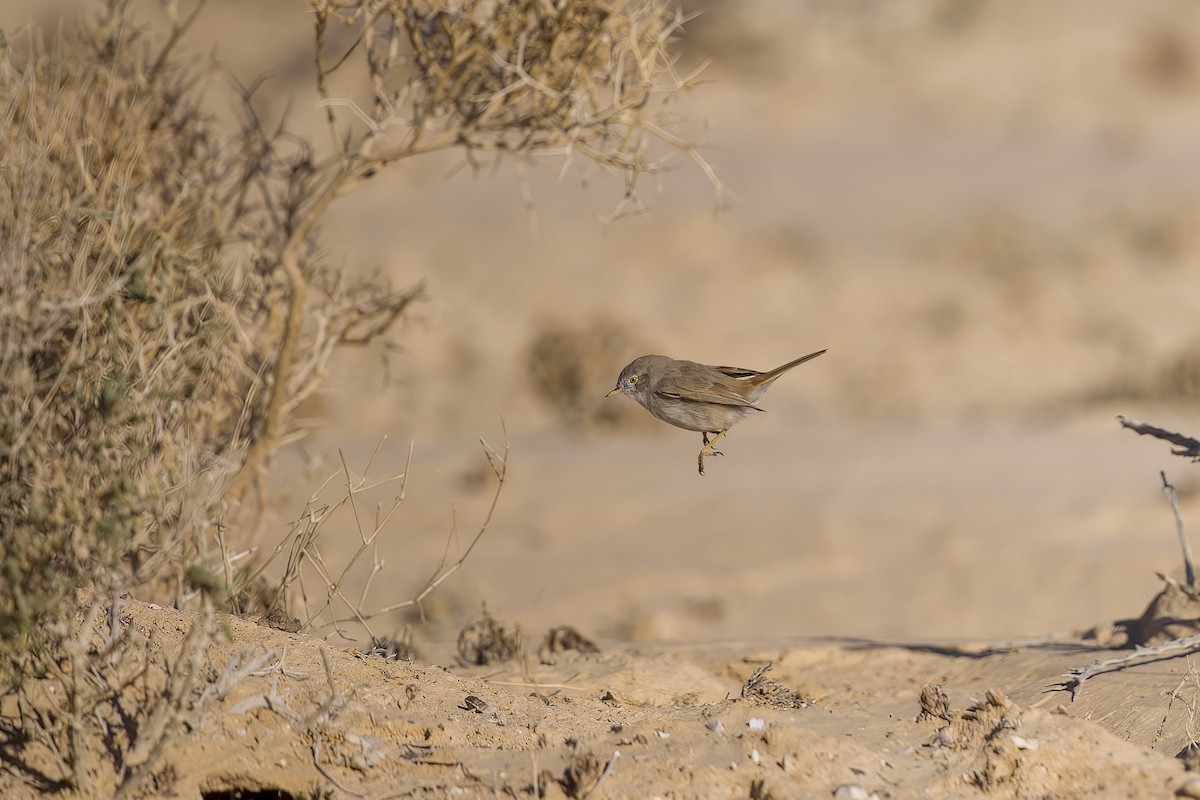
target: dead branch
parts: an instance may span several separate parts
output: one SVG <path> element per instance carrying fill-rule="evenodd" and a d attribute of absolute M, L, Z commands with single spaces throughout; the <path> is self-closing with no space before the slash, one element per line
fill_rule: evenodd
<path fill-rule="evenodd" d="M 1200 652 L 1200 634 L 1173 640 L 1156 646 L 1141 648 L 1130 654 L 1099 660 L 1088 665 L 1070 670 L 1067 677 L 1063 682 L 1053 685 L 1051 689 L 1057 691 L 1070 691 L 1072 702 L 1076 699 L 1086 681 L 1097 676 L 1151 663 L 1172 659 Z"/>
<path fill-rule="evenodd" d="M 1190 458 L 1194 461 L 1200 461 L 1200 440 L 1176 432 L 1172 432 L 1140 421 L 1131 419 L 1119 414 L 1116 418 L 1122 427 L 1132 430 L 1140 435 L 1149 435 L 1169 442 L 1178 445 L 1180 449 L 1171 449 L 1174 455 Z"/>

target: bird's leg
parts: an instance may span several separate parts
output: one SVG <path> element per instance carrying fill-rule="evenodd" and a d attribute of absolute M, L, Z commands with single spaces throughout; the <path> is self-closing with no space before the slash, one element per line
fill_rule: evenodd
<path fill-rule="evenodd" d="M 719 456 L 724 454 L 722 452 L 713 450 L 712 448 L 720 438 L 726 435 L 725 431 L 717 432 L 711 442 L 708 438 L 708 432 L 702 433 L 702 437 L 704 445 L 702 452 L 707 451 L 707 455 Z"/>
<path fill-rule="evenodd" d="M 713 450 L 713 447 L 719 439 L 725 436 L 725 430 L 717 433 L 710 442 L 707 432 L 702 432 L 702 438 L 704 445 L 698 455 L 698 462 L 699 474 L 704 475 L 703 459 L 707 455 L 719 456 L 724 454 L 719 451 Z"/>

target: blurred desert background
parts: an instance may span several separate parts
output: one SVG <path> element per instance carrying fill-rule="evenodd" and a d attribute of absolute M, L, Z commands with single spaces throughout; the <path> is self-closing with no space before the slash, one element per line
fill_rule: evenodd
<path fill-rule="evenodd" d="M 1179 487 L 1184 521 L 1198 527 L 1199 468 L 1117 425 L 1117 413 L 1195 435 L 1200 426 L 1200 21 L 1191 2 L 779 0 L 689 2 L 678 70 L 711 63 L 677 109 L 680 133 L 695 142 L 727 191 L 721 193 L 685 154 L 640 184 L 640 212 L 609 220 L 625 189 L 620 178 L 547 158 L 470 168 L 457 153 L 410 161 L 336 202 L 321 229 L 321 248 L 350 274 L 384 273 L 399 285 L 423 283 L 426 291 L 393 350 L 344 353 L 319 398 L 305 408 L 312 431 L 282 454 L 274 474 L 267 548 L 342 462 L 381 478 L 409 469 L 404 503 L 389 524 L 370 603 L 382 607 L 419 591 L 445 553 L 456 559 L 479 529 L 497 487 L 478 439 L 510 447 L 507 479 L 489 527 L 463 567 L 427 599 L 425 619 L 400 611 L 377 624 L 398 637 L 407 627 L 425 661 L 448 663 L 457 633 L 481 608 L 537 638 L 550 625 L 572 625 L 612 652 L 786 652 L 794 682 L 806 675 L 805 647 L 828 642 L 933 643 L 1000 641 L 1079 631 L 1139 615 L 1162 584 L 1155 571 L 1183 577 L 1173 517 L 1161 490 L 1160 469 Z M 732 431 L 702 478 L 694 468 L 699 436 L 658 423 L 626 397 L 604 398 L 624 364 L 645 352 L 764 370 L 821 347 L 830 352 L 780 379 L 761 404 L 767 410 Z M 189 44 L 198 60 L 215 57 L 243 81 L 269 72 L 259 99 L 264 116 L 287 113 L 294 128 L 321 142 L 325 124 L 311 87 L 311 32 L 303 3 L 210 1 Z M 0 10 L 4 27 L 87 11 L 92 3 L 14 2 Z M 342 514 L 322 530 L 330 560 L 355 550 L 354 517 Z"/>

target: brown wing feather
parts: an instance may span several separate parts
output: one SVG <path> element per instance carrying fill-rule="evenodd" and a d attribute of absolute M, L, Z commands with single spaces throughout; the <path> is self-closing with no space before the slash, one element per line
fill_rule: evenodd
<path fill-rule="evenodd" d="M 756 411 L 765 410 L 747 402 L 742 398 L 732 393 L 727 393 L 721 390 L 714 390 L 702 396 L 691 392 L 681 390 L 672 392 L 656 392 L 659 396 L 675 399 L 682 399 L 714 404 L 734 406 Z"/>
<path fill-rule="evenodd" d="M 673 375 L 671 391 L 659 390 L 655 392 L 665 397 L 749 408 L 756 408 L 742 396 L 733 390 L 712 381 L 691 379 L 679 374 Z"/>

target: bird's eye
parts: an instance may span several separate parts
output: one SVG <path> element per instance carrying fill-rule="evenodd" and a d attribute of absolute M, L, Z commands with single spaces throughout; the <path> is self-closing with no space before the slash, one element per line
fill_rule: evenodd
<path fill-rule="evenodd" d="M 632 385 L 636 384 L 638 380 L 638 376 L 636 375 L 631 375 L 628 380 L 628 384 Z"/>

